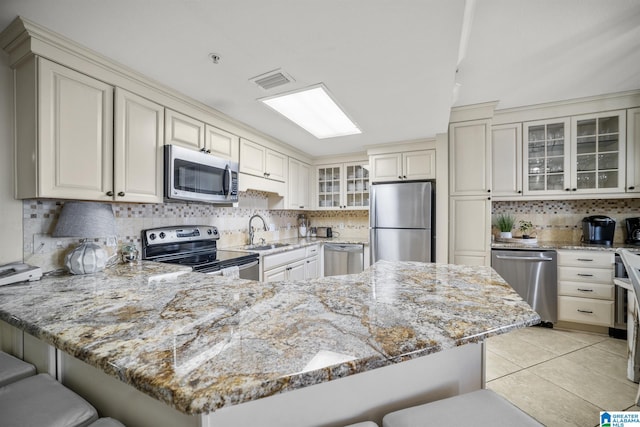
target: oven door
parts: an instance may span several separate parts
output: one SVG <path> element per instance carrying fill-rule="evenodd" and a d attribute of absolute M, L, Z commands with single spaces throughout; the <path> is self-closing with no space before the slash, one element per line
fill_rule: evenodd
<path fill-rule="evenodd" d="M 238 163 L 229 161 L 207 154 L 171 145 L 165 145 L 165 199 L 169 201 L 178 200 L 199 201 L 213 203 L 233 203 L 238 201 Z"/>

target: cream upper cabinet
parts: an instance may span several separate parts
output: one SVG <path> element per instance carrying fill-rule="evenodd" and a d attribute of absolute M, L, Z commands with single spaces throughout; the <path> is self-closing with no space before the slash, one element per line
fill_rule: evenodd
<path fill-rule="evenodd" d="M 521 123 L 495 126 L 492 127 L 492 139 L 491 143 L 492 151 L 492 180 L 491 184 L 492 194 L 494 197 L 503 196 L 522 196 L 522 132 Z"/>
<path fill-rule="evenodd" d="M 129 201 L 159 203 L 163 202 L 163 179 L 164 107 L 122 89 L 116 87 L 115 100 L 114 176 L 114 196 L 116 201 Z"/>
<path fill-rule="evenodd" d="M 627 110 L 627 166 L 626 191 L 630 193 L 640 193 L 640 108 Z"/>
<path fill-rule="evenodd" d="M 574 169 L 571 175 L 571 191 L 594 193 L 609 193 L 624 192 L 625 188 L 626 148 L 625 140 L 626 132 L 626 111 L 618 111 L 572 117 L 572 139 L 571 165 Z"/>
<path fill-rule="evenodd" d="M 254 142 L 241 138 L 240 141 L 240 172 L 262 177 L 264 178 L 283 182 L 286 181 L 287 167 L 287 156 L 283 154 L 270 149 Z"/>
<path fill-rule="evenodd" d="M 370 156 L 371 174 L 371 182 L 380 182 L 406 180 L 435 179 L 435 150 L 421 150 L 402 153 L 395 153 L 374 155 Z"/>
<path fill-rule="evenodd" d="M 369 176 L 368 163 L 354 162 L 349 163 L 339 163 L 335 164 L 318 166 L 316 169 L 316 180 L 317 208 L 334 210 L 339 209 L 355 209 L 360 210 L 369 208 Z"/>
<path fill-rule="evenodd" d="M 490 265 L 491 257 L 491 204 L 490 197 L 484 196 L 462 196 L 450 198 L 450 248 L 449 261 L 455 264 L 474 265 Z"/>
<path fill-rule="evenodd" d="M 529 122 L 523 123 L 524 147 L 523 152 L 524 180 L 524 194 L 528 195 L 545 194 L 564 194 L 570 190 L 571 180 L 570 172 L 571 168 L 570 143 L 570 118 L 561 118 L 543 121 Z"/>
<path fill-rule="evenodd" d="M 288 171 L 288 189 L 286 206 L 290 209 L 308 209 L 311 207 L 310 186 L 310 176 L 311 170 L 309 165 L 294 158 L 289 158 Z"/>
<path fill-rule="evenodd" d="M 112 200 L 113 184 L 113 87 L 90 77 L 41 58 L 32 57 L 18 65 L 15 70 L 16 110 L 16 198 L 36 198 L 40 197 L 97 200 Z"/>
<path fill-rule="evenodd" d="M 239 137 L 236 135 L 207 124 L 205 127 L 205 144 L 206 152 L 216 156 L 237 162 L 239 162 Z"/>
<path fill-rule="evenodd" d="M 178 112 L 166 108 L 165 119 L 165 143 L 184 147 L 196 150 L 201 150 L 205 148 L 205 124 L 202 122 Z"/>
<path fill-rule="evenodd" d="M 490 183 L 491 179 L 491 120 L 478 120 L 474 121 L 455 123 L 451 124 L 449 133 L 450 145 L 450 195 L 477 195 L 491 193 Z"/>

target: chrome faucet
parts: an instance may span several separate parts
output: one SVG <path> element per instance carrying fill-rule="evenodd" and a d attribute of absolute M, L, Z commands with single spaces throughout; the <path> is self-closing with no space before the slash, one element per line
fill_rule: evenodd
<path fill-rule="evenodd" d="M 266 223 L 263 217 L 262 218 L 259 214 L 255 214 L 250 218 L 249 223 L 249 244 L 253 246 L 254 233 L 252 225 L 252 220 L 257 217 L 258 218 L 263 221 L 263 227 L 264 231 L 267 231 L 267 228 Z"/>

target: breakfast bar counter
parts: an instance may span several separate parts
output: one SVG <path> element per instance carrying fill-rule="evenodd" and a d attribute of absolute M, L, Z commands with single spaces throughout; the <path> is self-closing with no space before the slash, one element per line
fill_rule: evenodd
<path fill-rule="evenodd" d="M 48 276 L 37 282 L 0 287 L 0 320 L 53 348 L 59 360 L 78 361 L 123 384 L 165 404 L 160 405 L 195 421 L 193 425 L 226 425 L 222 421 L 229 410 L 241 411 L 256 403 L 273 399 L 272 409 L 277 407 L 277 399 L 335 383 L 320 395 L 348 401 L 351 379 L 371 378 L 373 394 L 376 383 L 389 405 L 394 401 L 394 383 L 368 375 L 388 372 L 394 378 L 402 378 L 402 371 L 391 371 L 406 366 L 425 388 L 421 397 L 414 393 L 407 401 L 416 402 L 437 396 L 427 384 L 440 382 L 450 395 L 483 386 L 483 350 L 473 352 L 477 367 L 455 366 L 461 380 L 439 381 L 437 373 L 448 369 L 435 367 L 433 376 L 413 362 L 428 360 L 445 364 L 455 359 L 456 348 L 480 346 L 486 337 L 538 323 L 540 317 L 489 267 L 380 261 L 359 274 L 321 278 L 307 281 L 263 283 L 190 272 L 180 267 L 143 261 L 132 264 L 121 264 L 89 276 Z M 308 408 L 298 408 L 298 412 L 312 414 L 310 420 L 295 419 L 295 405 L 284 404 L 294 412 L 276 415 L 278 425 L 339 425 L 338 421 L 354 421 L 379 417 L 374 407 L 377 398 L 362 396 L 330 416 L 332 409 L 312 396 Z M 145 424 L 128 417 L 124 411 L 105 415 L 124 417 L 125 424 Z M 461 385 L 466 375 L 478 377 L 471 386 Z M 63 382 L 74 382 L 72 373 L 58 374 Z M 106 403 L 104 411 L 114 410 Z"/>

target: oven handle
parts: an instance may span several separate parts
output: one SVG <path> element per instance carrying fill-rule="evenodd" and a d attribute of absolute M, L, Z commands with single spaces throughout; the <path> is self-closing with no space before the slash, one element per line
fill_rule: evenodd
<path fill-rule="evenodd" d="M 239 265 L 239 270 L 244 270 L 255 266 L 259 264 L 259 260 L 258 260 L 245 264 Z M 222 274 L 222 270 L 218 270 L 218 271 L 206 273 L 204 274 L 215 276 L 221 276 Z"/>
<path fill-rule="evenodd" d="M 225 178 L 223 181 L 223 192 L 225 197 L 227 198 L 229 197 L 231 193 L 232 181 L 232 173 L 231 169 L 228 164 L 225 168 Z M 226 181 L 226 186 L 225 184 Z"/>

